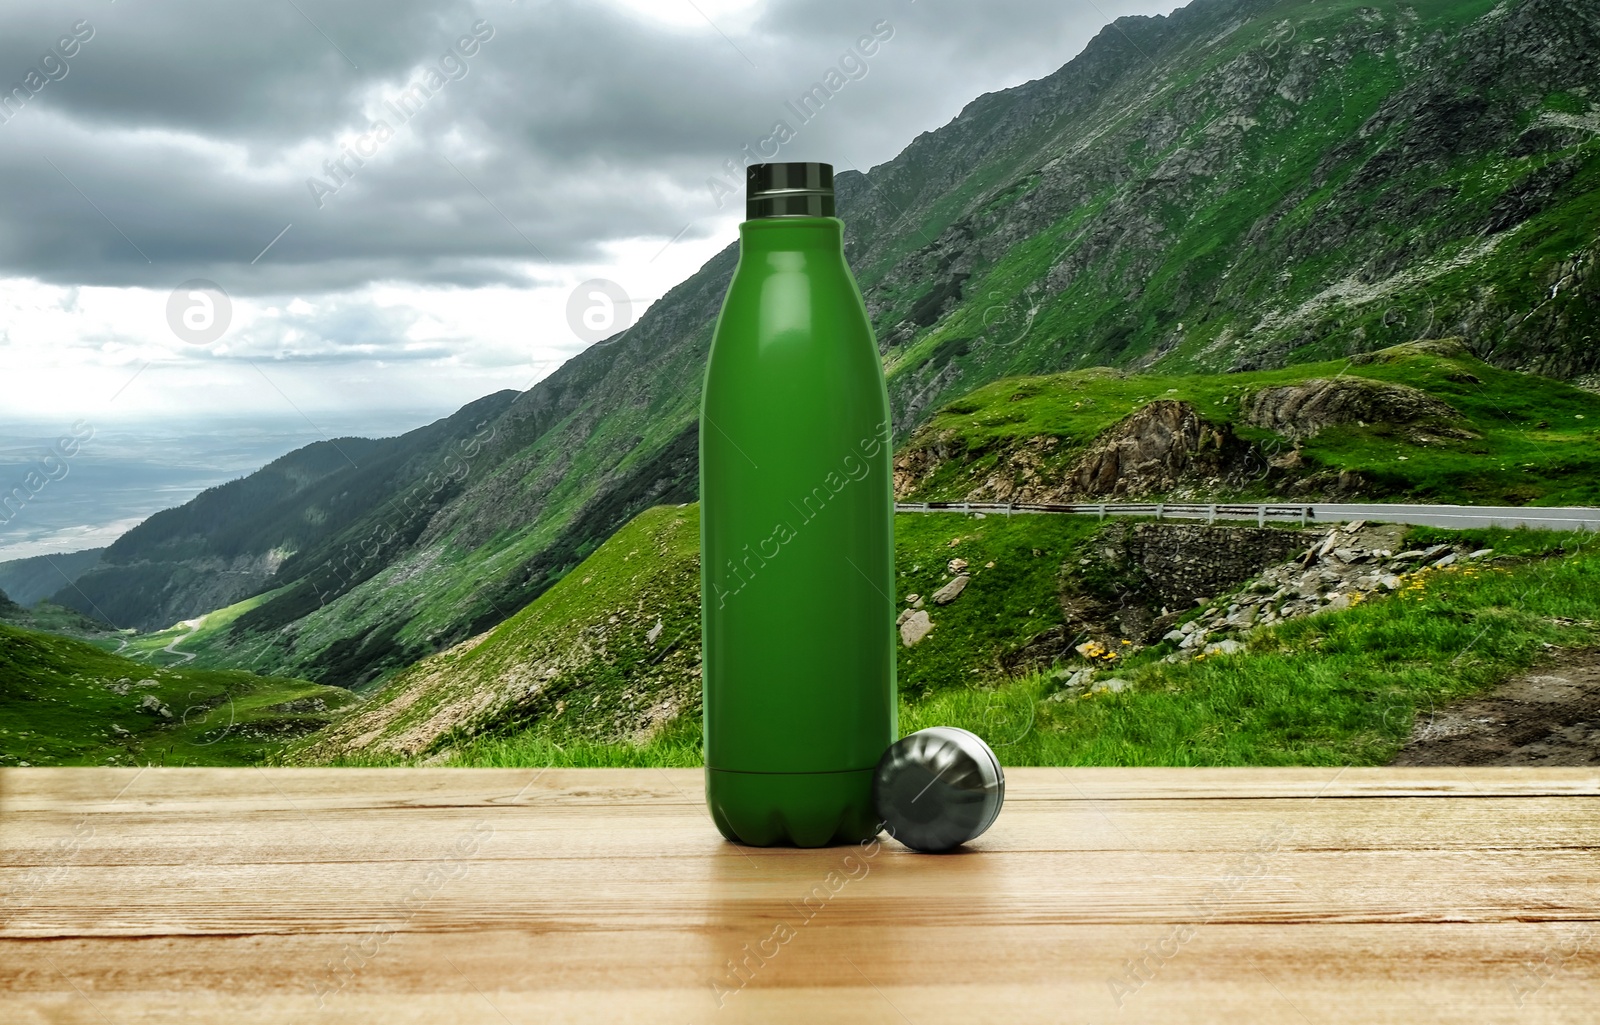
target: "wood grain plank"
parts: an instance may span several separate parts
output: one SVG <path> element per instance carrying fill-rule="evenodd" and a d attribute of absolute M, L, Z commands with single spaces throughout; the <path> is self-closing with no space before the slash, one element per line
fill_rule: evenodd
<path fill-rule="evenodd" d="M 518 803 L 625 805 L 700 804 L 704 798 L 702 769 L 426 769 L 32 768 L 0 770 L 0 811 L 25 811 L 59 807 L 71 812 L 96 809 L 121 793 L 117 807 L 138 802 L 155 809 L 199 798 L 220 809 L 235 806 L 316 809 L 370 807 L 494 806 L 509 803 L 528 785 Z M 1008 803 L 1106 800 L 1304 798 L 1498 796 L 1600 796 L 1600 768 L 1309 767 L 1152 769 L 1008 768 Z"/>
<path fill-rule="evenodd" d="M 937 858 L 910 853 L 888 839 L 869 849 L 746 850 L 721 841 L 704 812 L 699 770 L 0 770 L 0 1022 L 284 1021 L 689 1022 L 1217 1022 L 1592 1022 L 1600 996 L 1600 781 L 1592 770 L 1333 769 L 1189 770 L 1018 769 L 1008 773 L 1008 807 L 992 830 L 965 852 Z"/>

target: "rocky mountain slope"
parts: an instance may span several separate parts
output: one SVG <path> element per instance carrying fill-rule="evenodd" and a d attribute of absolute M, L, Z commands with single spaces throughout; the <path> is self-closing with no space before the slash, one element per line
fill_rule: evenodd
<path fill-rule="evenodd" d="M 1600 12 L 1587 0 L 1373 0 L 1198 0 L 1167 17 L 1119 19 L 1053 76 L 976 99 L 947 126 L 920 136 L 890 163 L 836 177 L 847 248 L 884 350 L 898 437 L 905 437 L 946 401 L 996 378 L 1104 364 L 1137 369 L 1227 371 L 1356 353 L 1427 335 L 1452 334 L 1493 363 L 1577 379 L 1596 372 L 1596 232 L 1600 217 Z M 230 549 L 184 528 L 105 555 L 145 567 L 133 576 L 102 568 L 98 594 L 128 617 L 164 622 L 255 588 L 273 595 L 234 621 L 228 658 L 356 687 L 505 620 L 546 590 L 641 508 L 694 498 L 696 408 L 711 328 L 737 256 L 732 246 L 662 298 L 626 334 L 585 351 L 505 407 L 457 482 L 418 504 L 405 501 L 407 476 L 387 476 L 390 501 L 373 501 L 308 541 L 274 570 L 272 548 Z M 190 588 L 177 565 L 204 559 L 203 582 Z M 1186 413 L 1169 411 L 1170 430 L 1199 429 Z"/>
<path fill-rule="evenodd" d="M 1600 10 L 1575 0 L 1361 4 L 1319 3 L 1195 3 L 1166 19 L 1124 19 L 1058 75 L 974 104 L 957 122 L 970 137 L 981 125 L 1003 139 L 1022 135 L 1035 145 L 1034 157 L 871 287 L 903 429 L 943 397 L 1003 374 L 1095 364 L 1220 371 L 1346 354 L 1427 335 L 1455 335 L 1496 363 L 1570 378 L 1595 373 L 1595 280 L 1600 99 Z M 955 155 L 950 167 L 984 166 L 985 137 Z M 874 175 L 905 177 L 915 147 Z"/>

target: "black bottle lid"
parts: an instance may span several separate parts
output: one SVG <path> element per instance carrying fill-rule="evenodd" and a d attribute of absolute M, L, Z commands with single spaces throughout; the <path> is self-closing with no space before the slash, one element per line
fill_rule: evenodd
<path fill-rule="evenodd" d="M 747 167 L 747 220 L 781 217 L 834 217 L 833 168 L 831 164 L 815 162 L 754 163 Z"/>

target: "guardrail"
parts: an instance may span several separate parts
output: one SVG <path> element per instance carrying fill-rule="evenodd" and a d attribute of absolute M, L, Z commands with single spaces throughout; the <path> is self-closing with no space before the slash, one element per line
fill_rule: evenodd
<path fill-rule="evenodd" d="M 940 512 L 996 514 L 1041 513 L 1096 515 L 1101 519 L 1111 516 L 1134 515 L 1181 519 L 1201 519 L 1210 524 L 1220 519 L 1255 519 L 1258 525 L 1265 525 L 1268 520 L 1292 520 L 1304 525 L 1315 517 L 1315 508 L 1307 505 L 1199 503 L 1105 503 L 1071 504 L 973 503 L 924 502 L 922 503 L 895 503 L 895 512 Z"/>

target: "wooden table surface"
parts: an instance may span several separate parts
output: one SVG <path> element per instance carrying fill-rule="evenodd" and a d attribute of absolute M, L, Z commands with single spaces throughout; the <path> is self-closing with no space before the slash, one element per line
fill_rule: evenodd
<path fill-rule="evenodd" d="M 706 816 L 699 770 L 0 769 L 0 1023 L 258 1022 L 723 1023 L 747 1022 L 1002 1023 L 1599 1022 L 1600 1011 L 1600 771 L 1592 769 L 1349 769 L 1011 769 L 1006 807 L 991 831 L 961 854 L 915 855 L 887 838 L 868 848 L 748 850 L 722 841 Z"/>

